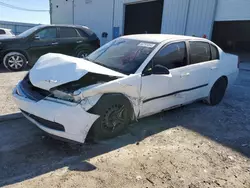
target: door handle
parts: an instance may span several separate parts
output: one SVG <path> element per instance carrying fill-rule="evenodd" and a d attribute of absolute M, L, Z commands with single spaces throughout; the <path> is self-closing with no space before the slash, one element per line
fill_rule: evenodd
<path fill-rule="evenodd" d="M 211 70 L 215 70 L 219 68 L 216 67 L 211 67 Z"/>
<path fill-rule="evenodd" d="M 77 41 L 76 43 L 78 44 L 84 42 L 82 41 Z"/>
<path fill-rule="evenodd" d="M 190 76 L 190 73 L 185 73 L 180 75 L 182 76 L 180 77 L 185 77 Z"/>
<path fill-rule="evenodd" d="M 58 42 L 53 42 L 52 45 L 58 45 Z"/>

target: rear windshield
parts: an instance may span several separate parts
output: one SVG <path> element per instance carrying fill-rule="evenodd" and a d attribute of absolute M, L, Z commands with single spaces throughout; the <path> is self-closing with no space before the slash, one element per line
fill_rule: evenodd
<path fill-rule="evenodd" d="M 122 73 L 127 75 L 135 73 L 140 66 L 154 49 L 157 45 L 157 43 L 148 42 L 136 40 L 127 39 L 119 38 L 108 43 L 97 50 L 95 51 L 87 57 L 87 59 L 95 63 L 99 64 L 103 66 Z"/>

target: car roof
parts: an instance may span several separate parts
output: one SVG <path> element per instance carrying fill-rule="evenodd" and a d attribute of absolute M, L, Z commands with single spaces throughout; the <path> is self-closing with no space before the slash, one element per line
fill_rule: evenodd
<path fill-rule="evenodd" d="M 75 25 L 61 24 L 50 24 L 52 25 L 46 24 L 48 25 L 39 25 L 37 26 L 42 28 L 43 27 L 68 27 L 75 28 L 79 28 L 90 29 L 88 27 L 80 25 Z"/>
<path fill-rule="evenodd" d="M 150 42 L 160 43 L 164 41 L 179 40 L 195 40 L 200 39 L 198 40 L 208 41 L 207 39 L 203 38 L 187 36 L 181 35 L 163 34 L 137 34 L 135 35 L 128 35 L 121 37 L 123 38 L 137 40 L 145 41 Z"/>

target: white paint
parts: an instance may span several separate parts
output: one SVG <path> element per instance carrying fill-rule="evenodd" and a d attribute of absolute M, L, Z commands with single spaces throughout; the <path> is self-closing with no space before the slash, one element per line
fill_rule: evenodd
<path fill-rule="evenodd" d="M 73 81 L 77 80 L 89 72 L 100 74 L 104 74 L 108 75 L 121 77 L 125 75 L 104 67 L 88 61 L 80 58 L 77 58 L 60 54 L 48 53 L 50 54 L 43 55 L 37 62 L 31 70 L 29 74 L 30 80 L 34 86 L 47 90 L 60 85 Z"/>
<path fill-rule="evenodd" d="M 83 110 L 80 104 L 70 104 L 72 105 L 55 102 L 46 99 L 38 102 L 35 102 L 24 97 L 16 94 L 16 89 L 14 89 L 13 94 L 15 101 L 20 108 L 25 111 L 32 114 L 43 118 L 44 119 L 54 122 L 54 121 L 61 124 L 65 127 L 65 132 L 50 129 L 44 126 L 32 119 L 28 118 L 30 120 L 43 130 L 49 133 L 60 137 L 65 138 L 79 142 L 83 143 L 90 128 L 94 122 L 99 116 L 97 115 L 90 114 Z"/>
<path fill-rule="evenodd" d="M 162 41 L 153 51 L 138 69 L 135 74 L 127 76 L 121 73 L 122 78 L 101 84 L 92 85 L 81 89 L 77 97 L 81 99 L 81 102 L 73 103 L 64 100 L 54 99 L 48 97 L 41 101 L 35 102 L 27 98 L 24 93 L 17 94 L 18 85 L 14 90 L 13 95 L 20 109 L 28 112 L 44 119 L 62 124 L 65 128 L 65 132 L 52 130 L 45 127 L 29 117 L 26 117 L 43 130 L 51 134 L 83 143 L 92 125 L 99 116 L 85 112 L 96 104 L 103 94 L 114 93 L 118 93 L 122 94 L 128 98 L 133 106 L 136 118 L 140 118 L 154 114 L 166 109 L 173 108 L 177 106 L 187 104 L 195 100 L 205 98 L 209 96 L 210 91 L 216 80 L 222 76 L 228 76 L 229 85 L 233 83 L 238 74 L 237 62 L 239 57 L 225 53 L 217 46 L 220 56 L 220 60 L 209 61 L 170 70 L 170 74 L 157 75 L 153 74 L 145 76 L 142 73 L 143 69 L 159 50 L 163 46 L 171 43 L 183 41 L 201 41 L 210 43 L 216 46 L 215 44 L 206 39 L 192 37 L 168 35 L 134 35 L 130 39 L 143 39 L 148 36 L 148 41 Z M 95 67 L 90 62 L 80 61 L 77 59 L 54 54 L 52 59 L 50 55 L 42 57 L 49 61 L 41 61 L 34 67 L 35 71 L 31 73 L 30 78 L 34 81 L 38 77 L 42 80 L 50 78 L 61 79 L 65 79 L 60 84 L 68 82 L 79 79 L 79 76 L 84 75 L 86 71 L 94 71 L 99 74 L 120 75 L 116 72 L 99 66 Z M 50 83 L 46 83 L 40 84 L 38 80 L 36 86 L 44 89 L 51 87 Z M 80 62 L 79 68 L 71 70 L 67 67 L 71 60 L 76 68 Z M 61 61 L 57 65 L 54 60 L 57 56 L 65 61 Z M 206 86 L 193 90 L 187 90 L 202 85 Z M 66 70 L 63 66 L 66 66 L 69 72 L 67 76 Z M 80 69 L 80 73 L 73 72 Z M 158 96 L 165 96 L 160 98 Z M 148 100 L 153 98 L 155 100 Z M 51 77 L 53 75 L 56 77 Z"/>
<path fill-rule="evenodd" d="M 11 29 L 1 28 L 0 27 L 0 31 L 1 29 L 3 33 L 4 31 L 4 34 L 0 34 L 0 39 L 5 38 L 14 37 L 15 36 L 11 31 Z"/>
<path fill-rule="evenodd" d="M 218 2 L 216 14 L 215 19 L 215 21 L 228 21 L 245 20 L 250 20 L 250 1 L 248 0 L 219 0 Z"/>

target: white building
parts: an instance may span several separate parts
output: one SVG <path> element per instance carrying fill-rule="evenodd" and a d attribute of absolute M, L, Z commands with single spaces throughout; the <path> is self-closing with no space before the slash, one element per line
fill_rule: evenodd
<path fill-rule="evenodd" d="M 54 24 L 71 24 L 86 25 L 96 32 L 101 40 L 102 44 L 121 35 L 140 33 L 158 33 L 179 34 L 201 36 L 205 36 L 213 40 L 225 49 L 232 50 L 246 50 L 250 51 L 250 0 L 51 0 L 51 22 Z M 104 32 L 108 34 L 107 38 L 102 37 Z"/>

